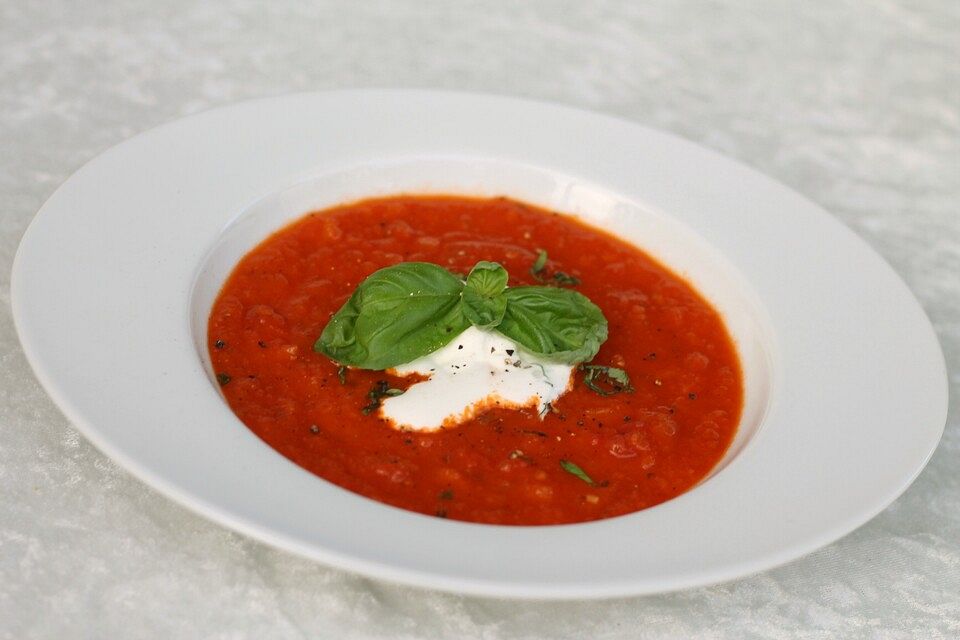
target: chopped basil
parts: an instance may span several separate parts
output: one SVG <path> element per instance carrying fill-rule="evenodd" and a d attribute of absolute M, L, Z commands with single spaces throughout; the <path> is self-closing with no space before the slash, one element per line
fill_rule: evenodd
<path fill-rule="evenodd" d="M 591 486 L 595 486 L 596 484 L 578 465 L 568 460 L 560 460 L 560 466 L 567 472 L 575 476 L 586 483 Z"/>
<path fill-rule="evenodd" d="M 556 271 L 552 276 L 554 281 L 561 286 L 576 286 L 582 283 L 580 279 L 560 271 Z"/>
<path fill-rule="evenodd" d="M 497 263 L 480 261 L 464 281 L 437 265 L 426 263 L 402 263 L 377 271 L 361 283 L 350 298 L 325 327 L 313 348 L 344 366 L 380 370 L 410 362 L 443 347 L 472 325 L 482 329 L 494 329 L 534 354 L 551 361 L 569 364 L 590 361 L 607 337 L 607 322 L 600 309 L 584 296 L 574 291 L 544 286 L 507 287 L 508 273 Z M 535 267 L 546 261 L 546 252 L 541 251 Z"/>
<path fill-rule="evenodd" d="M 342 365 L 337 368 L 337 375 L 340 385 L 346 385 L 347 366 Z"/>
<path fill-rule="evenodd" d="M 556 271 L 549 279 L 544 276 L 544 272 L 548 256 L 547 252 L 542 249 L 538 249 L 538 254 L 536 259 L 530 270 L 531 276 L 538 282 L 546 284 L 556 284 L 560 286 L 576 286 L 581 283 L 580 279 L 561 271 Z"/>
<path fill-rule="evenodd" d="M 382 404 L 383 397 L 395 397 L 403 394 L 404 390 L 389 387 L 388 381 L 381 380 L 376 382 L 366 396 L 371 401 L 360 410 L 365 416 L 377 410 Z"/>
<path fill-rule="evenodd" d="M 538 255 L 530 270 L 530 273 L 537 281 L 542 282 L 544 281 L 540 274 L 544 270 L 548 257 L 548 255 L 546 251 L 542 249 L 538 249 Z"/>
<path fill-rule="evenodd" d="M 223 386 L 229 383 L 232 379 L 230 375 L 221 372 L 216 374 L 216 378 L 219 384 Z"/>
<path fill-rule="evenodd" d="M 609 396 L 624 392 L 634 392 L 629 376 L 625 370 L 619 368 L 597 365 L 580 365 L 580 369 L 584 372 L 583 382 L 586 386 L 601 396 Z"/>

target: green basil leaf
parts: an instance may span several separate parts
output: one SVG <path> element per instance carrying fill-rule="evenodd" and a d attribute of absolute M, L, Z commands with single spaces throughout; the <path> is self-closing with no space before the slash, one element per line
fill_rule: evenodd
<path fill-rule="evenodd" d="M 563 469 L 591 486 L 595 486 L 596 484 L 589 475 L 584 472 L 578 465 L 568 460 L 560 460 L 559 464 Z"/>
<path fill-rule="evenodd" d="M 314 349 L 341 364 L 366 369 L 382 370 L 412 361 L 446 345 L 469 326 L 461 305 L 462 282 L 440 266 L 428 263 L 409 262 L 395 265 L 375 272 L 362 282 L 351 297 L 332 318 L 315 344 Z"/>
<path fill-rule="evenodd" d="M 508 274 L 502 266 L 495 262 L 481 261 L 476 264 L 467 277 L 462 294 L 462 303 L 464 316 L 476 327 L 482 329 L 488 329 L 493 328 L 500 324 L 506 310 L 507 302 L 504 292 L 508 279 Z"/>
<path fill-rule="evenodd" d="M 572 364 L 588 361 L 595 356 L 608 334 L 607 322 L 600 309 L 582 294 L 572 290 L 541 286 L 514 287 L 506 290 L 507 307 L 502 322 L 497 326 L 497 330 L 532 353 L 552 361 Z"/>
<path fill-rule="evenodd" d="M 622 392 L 631 393 L 635 390 L 631 385 L 628 373 L 624 370 L 619 368 L 600 365 L 591 365 L 581 364 L 580 368 L 584 373 L 583 381 L 586 386 L 601 396 L 610 396 Z M 606 386 L 600 385 L 601 379 Z"/>
<path fill-rule="evenodd" d="M 383 379 L 375 383 L 366 396 L 371 401 L 361 409 L 362 415 L 368 415 L 378 409 L 382 406 L 382 399 L 386 397 L 394 397 L 404 394 L 404 390 L 389 387 L 389 383 Z"/>
<path fill-rule="evenodd" d="M 466 288 L 470 288 L 475 290 L 482 295 L 491 297 L 503 293 L 507 286 L 508 278 L 508 273 L 499 263 L 487 261 L 480 261 L 473 268 L 466 278 Z"/>
<path fill-rule="evenodd" d="M 549 256 L 546 251 L 542 249 L 537 250 L 538 255 L 529 271 L 532 276 L 539 282 L 543 282 L 543 278 L 540 274 L 544 269 Z"/>
<path fill-rule="evenodd" d="M 565 273 L 561 271 L 558 271 L 553 274 L 553 279 L 559 286 L 576 286 L 581 284 L 581 280 L 571 275 Z"/>

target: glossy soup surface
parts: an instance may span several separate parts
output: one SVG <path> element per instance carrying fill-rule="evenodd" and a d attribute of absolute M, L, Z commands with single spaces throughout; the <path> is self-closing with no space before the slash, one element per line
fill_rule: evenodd
<path fill-rule="evenodd" d="M 273 234 L 238 262 L 214 304 L 208 326 L 210 356 L 227 401 L 239 418 L 264 441 L 297 464 L 335 484 L 378 501 L 430 515 L 477 522 L 524 525 L 569 523 L 616 516 L 650 507 L 683 493 L 704 477 L 721 458 L 734 436 L 743 403 L 742 377 L 735 349 L 719 315 L 690 285 L 632 245 L 569 217 L 507 199 L 402 196 L 364 201 L 313 213 Z M 624 368 L 636 390 L 603 398 L 586 387 L 577 371 L 573 389 L 554 403 L 554 411 L 541 420 L 534 410 L 491 409 L 462 424 L 432 434 L 395 431 L 375 413 L 363 415 L 368 392 L 380 379 L 402 389 L 413 382 L 375 371 L 350 370 L 341 385 L 335 364 L 312 348 L 324 325 L 364 278 L 380 268 L 405 261 L 433 262 L 464 274 L 479 260 L 499 261 L 510 273 L 510 285 L 537 284 L 529 272 L 541 247 L 549 253 L 545 276 L 561 271 L 581 279 L 577 289 L 600 307 L 609 321 L 609 336 L 593 363 Z M 576 463 L 594 482 L 593 486 L 565 470 L 560 461 Z"/>

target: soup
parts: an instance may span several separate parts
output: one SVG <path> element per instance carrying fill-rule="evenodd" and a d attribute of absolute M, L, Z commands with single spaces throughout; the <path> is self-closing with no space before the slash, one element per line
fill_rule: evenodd
<path fill-rule="evenodd" d="M 213 305 L 208 326 L 210 357 L 225 399 L 241 421 L 271 447 L 310 472 L 351 491 L 383 503 L 429 515 L 479 523 L 518 525 L 564 524 L 607 518 L 651 507 L 687 491 L 710 473 L 734 438 L 741 411 L 744 387 L 736 350 L 720 316 L 691 285 L 633 245 L 571 217 L 505 198 L 406 195 L 361 201 L 311 213 L 270 236 L 240 260 Z M 445 421 L 439 429 L 423 430 L 394 424 L 382 406 L 386 392 L 400 394 L 423 382 L 423 375 L 347 367 L 314 349 L 317 339 L 362 282 L 380 269 L 408 263 L 431 263 L 463 278 L 481 261 L 498 264 L 509 274 L 508 287 L 550 287 L 580 293 L 603 312 L 608 334 L 591 360 L 575 365 L 566 391 L 546 404 L 522 406 L 490 401 Z"/>

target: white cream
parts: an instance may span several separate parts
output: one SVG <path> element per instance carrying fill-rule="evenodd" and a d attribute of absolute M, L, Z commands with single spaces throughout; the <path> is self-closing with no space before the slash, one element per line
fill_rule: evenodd
<path fill-rule="evenodd" d="M 482 409 L 498 406 L 516 408 L 536 406 L 542 417 L 549 409 L 549 405 L 570 388 L 573 366 L 547 362 L 524 352 L 502 334 L 470 327 L 445 347 L 412 362 L 397 367 L 390 372 L 402 376 L 417 374 L 431 377 L 413 385 L 402 395 L 384 399 L 380 411 L 381 416 L 388 419 L 396 428 L 426 431 L 435 431 L 444 426 L 452 426 Z"/>

